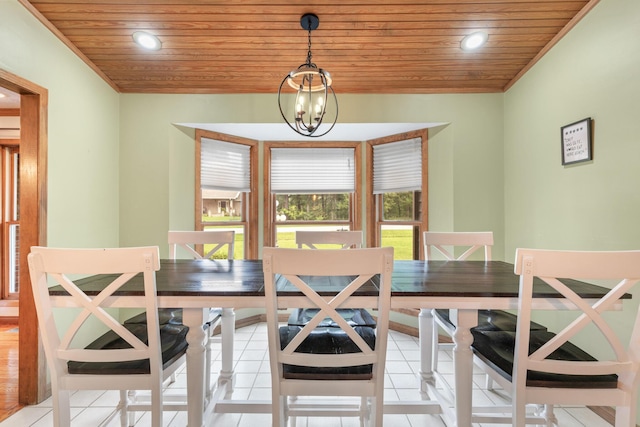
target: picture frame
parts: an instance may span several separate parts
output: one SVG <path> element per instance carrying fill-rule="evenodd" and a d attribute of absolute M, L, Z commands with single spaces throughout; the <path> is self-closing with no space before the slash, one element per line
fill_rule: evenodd
<path fill-rule="evenodd" d="M 562 161 L 562 165 L 568 165 L 592 160 L 592 121 L 590 117 L 561 127 L 561 139 Z"/>

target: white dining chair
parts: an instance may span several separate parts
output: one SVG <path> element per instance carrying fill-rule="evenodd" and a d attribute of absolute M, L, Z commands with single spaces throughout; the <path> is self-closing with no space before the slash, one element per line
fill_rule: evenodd
<path fill-rule="evenodd" d="M 158 320 L 155 273 L 160 267 L 158 247 L 99 249 L 72 249 L 32 247 L 28 257 L 31 284 L 43 345 L 50 374 L 53 403 L 54 427 L 71 427 L 70 394 L 76 390 L 121 390 L 119 407 L 121 426 L 133 425 L 133 411 L 151 411 L 152 426 L 162 426 L 163 410 L 186 410 L 186 404 L 168 407 L 163 403 L 162 384 L 185 361 L 187 327 L 172 324 L 161 329 Z M 125 327 L 109 307 L 109 298 L 140 272 L 143 276 L 144 284 L 143 296 L 146 322 L 142 325 Z M 100 274 L 110 275 L 108 285 L 97 294 L 87 294 L 72 281 L 77 277 Z M 54 311 L 49 291 L 49 285 L 59 285 L 74 298 L 65 307 Z M 151 394 L 150 402 L 139 403 L 135 390 L 149 390 Z"/>
<path fill-rule="evenodd" d="M 177 259 L 180 249 L 194 259 L 209 259 L 226 247 L 227 251 L 226 260 L 234 260 L 235 238 L 235 230 L 208 230 L 206 231 L 168 231 L 169 255 L 170 259 Z M 214 333 L 216 328 L 221 324 L 223 311 L 226 311 L 224 315 L 229 318 L 231 322 L 235 323 L 235 315 L 233 309 L 212 308 L 209 312 L 209 318 L 204 326 L 207 330 L 207 340 L 205 346 L 205 384 L 207 398 L 211 395 L 213 388 L 211 382 L 211 368 L 214 356 L 212 346 L 221 340 Z M 233 340 L 225 340 L 225 347 L 233 346 Z M 223 367 L 223 370 L 231 371 L 231 367 Z M 233 352 L 229 347 L 223 350 Z M 212 246 L 209 250 L 204 245 Z"/>
<path fill-rule="evenodd" d="M 473 254 L 482 253 L 481 259 L 485 261 L 492 261 L 492 248 L 494 241 L 493 232 L 439 232 L 425 231 L 423 237 L 425 260 L 431 260 L 435 252 L 439 253 L 445 260 L 456 261 L 468 260 Z M 488 329 L 515 330 L 517 318 L 514 314 L 501 310 L 491 310 L 483 309 L 478 311 L 478 325 L 475 329 Z M 449 315 L 449 310 L 443 309 L 433 310 L 434 325 L 432 347 L 432 370 L 437 373 L 438 356 L 441 345 L 439 341 L 439 333 L 440 327 L 448 336 L 453 337 L 455 326 Z M 486 376 L 486 389 L 493 389 L 493 383 L 490 376 Z M 531 327 L 535 329 L 547 329 L 542 325 L 532 322 Z M 462 253 L 457 254 L 456 250 Z"/>
<path fill-rule="evenodd" d="M 296 244 L 298 248 L 304 248 L 317 249 L 321 248 L 330 249 L 339 249 L 362 248 L 362 231 L 358 230 L 354 231 L 312 230 L 297 230 L 295 236 Z"/>
<path fill-rule="evenodd" d="M 385 364 L 393 264 L 393 248 L 354 249 L 347 251 L 316 251 L 268 247 L 263 249 L 263 262 L 272 393 L 272 426 L 287 426 L 289 417 L 308 416 L 358 416 L 373 426 L 382 427 Z M 286 305 L 282 297 L 293 292 L 300 292 L 309 306 L 317 308 L 318 312 L 305 326 L 281 326 L 278 322 L 278 309 Z M 377 328 L 353 326 L 342 318 L 337 309 L 362 306 L 361 302 L 350 298 L 362 288 L 375 300 L 370 303 L 377 314 Z M 327 287 L 328 280 L 323 281 L 322 297 L 307 280 L 312 277 L 316 281 L 329 278 L 333 280 L 342 279 L 345 286 Z M 350 407 L 343 397 L 322 407 L 322 398 L 352 396 L 360 398 Z M 318 327 L 328 316 L 337 327 Z M 305 396 L 315 397 L 307 405 L 298 398 Z M 290 395 L 296 399 L 289 401 Z"/>
<path fill-rule="evenodd" d="M 423 234 L 423 241 L 426 260 L 433 259 L 433 249 L 435 249 L 447 260 L 452 260 L 459 261 L 466 260 L 477 251 L 483 250 L 483 255 L 482 259 L 486 261 L 491 261 L 492 257 L 492 247 L 494 243 L 493 232 L 443 232 L 425 231 Z M 456 256 L 456 249 L 464 248 L 465 251 Z"/>
<path fill-rule="evenodd" d="M 235 240 L 235 231 L 231 230 L 207 230 L 205 231 L 168 231 L 169 252 L 169 256 L 172 260 L 178 258 L 179 247 L 183 250 L 193 259 L 205 259 L 212 258 L 215 254 L 226 246 L 227 248 L 227 260 L 234 260 Z M 198 249 L 198 245 L 213 245 L 206 253 L 203 248 L 201 253 Z"/>
<path fill-rule="evenodd" d="M 423 233 L 423 240 L 425 261 L 433 260 L 434 250 L 442 256 L 445 260 L 458 261 L 466 260 L 473 254 L 482 250 L 483 254 L 483 260 L 488 261 L 492 260 L 491 249 L 494 241 L 492 232 L 437 232 L 427 231 Z M 432 370 L 437 373 L 438 355 L 441 348 L 439 337 L 440 327 L 451 338 L 455 330 L 455 326 L 449 316 L 449 310 L 443 309 L 433 310 L 434 324 L 432 347 Z M 455 255 L 455 249 L 461 247 L 465 250 L 459 255 Z M 491 382 L 487 385 L 491 386 Z"/>
<path fill-rule="evenodd" d="M 637 315 L 631 334 L 623 340 L 617 333 L 616 316 L 606 313 L 640 281 L 640 251 L 615 251 L 605 252 L 516 249 L 515 273 L 520 276 L 518 327 L 514 333 L 484 331 L 474 334 L 474 352 L 483 363 L 481 367 L 512 396 L 512 413 L 508 423 L 518 427 L 531 423 L 553 425 L 552 407 L 556 404 L 608 406 L 616 408 L 615 427 L 636 427 L 638 388 L 640 381 L 640 310 Z M 531 317 L 534 281 L 547 284 L 574 305 L 578 315 L 570 319 L 554 333 L 541 331 L 531 331 L 528 326 Z M 567 279 L 614 283 L 607 295 L 595 301 L 582 298 L 566 286 Z M 570 342 L 581 332 L 603 356 L 597 359 Z M 526 412 L 526 404 L 547 405 L 543 420 L 530 418 Z"/>

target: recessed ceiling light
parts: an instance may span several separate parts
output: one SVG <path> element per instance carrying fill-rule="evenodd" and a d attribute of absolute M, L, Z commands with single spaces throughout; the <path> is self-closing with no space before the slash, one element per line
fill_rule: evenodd
<path fill-rule="evenodd" d="M 7 96 L 3 93 L 0 93 L 0 98 L 3 98 Z"/>
<path fill-rule="evenodd" d="M 161 41 L 155 35 L 141 31 L 133 33 L 132 37 L 135 42 L 140 46 L 146 49 L 151 50 L 159 50 L 162 45 Z"/>
<path fill-rule="evenodd" d="M 474 50 L 484 45 L 488 39 L 488 34 L 483 31 L 479 31 L 470 34 L 464 37 L 461 42 L 461 48 L 464 50 Z"/>

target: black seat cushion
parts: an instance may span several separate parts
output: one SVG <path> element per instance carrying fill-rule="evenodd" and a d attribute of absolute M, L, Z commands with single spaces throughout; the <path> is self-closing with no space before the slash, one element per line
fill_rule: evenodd
<path fill-rule="evenodd" d="M 517 316 L 509 312 L 501 310 L 478 310 L 478 325 L 472 329 L 474 330 L 493 331 L 515 331 L 517 324 Z M 439 320 L 448 325 L 452 329 L 456 328 L 455 327 L 449 316 L 449 310 L 443 309 L 436 309 L 435 314 Z M 532 321 L 530 324 L 530 330 L 535 330 L 546 331 L 548 327 Z"/>
<path fill-rule="evenodd" d="M 507 331 L 484 331 L 476 330 L 472 332 L 474 339 L 472 347 L 474 354 L 494 369 L 505 379 L 512 381 L 512 376 L 514 361 L 514 353 L 516 333 Z M 617 375 L 579 375 L 557 374 L 534 371 L 529 371 L 527 375 L 527 385 L 534 387 L 573 388 L 617 388 Z M 549 359 L 573 361 L 595 361 L 596 359 L 572 343 L 567 342 L 549 356 Z M 532 331 L 530 337 L 529 355 L 535 351 L 556 335 L 552 332 L 546 331 Z"/>
<path fill-rule="evenodd" d="M 182 323 L 182 309 L 172 308 L 159 308 L 158 311 L 158 316 L 159 324 L 162 325 L 168 324 L 181 325 Z M 136 324 L 147 324 L 146 312 L 142 312 L 128 319 L 123 322 L 125 325 Z"/>
<path fill-rule="evenodd" d="M 116 375 L 131 374 L 148 374 L 150 371 L 148 359 L 118 362 L 90 362 L 68 361 L 68 369 L 71 374 Z M 167 367 L 177 360 L 185 353 L 188 346 L 186 336 L 189 328 L 183 325 L 165 324 L 160 326 L 160 334 L 162 353 L 163 368 Z M 117 349 L 130 348 L 131 346 L 113 331 L 108 331 L 86 347 L 88 349 Z M 146 344 L 148 340 L 146 324 L 129 324 L 124 326 Z"/>
<path fill-rule="evenodd" d="M 365 309 L 344 308 L 335 310 L 340 314 L 340 316 L 353 326 L 366 326 L 374 328 L 376 327 L 376 322 L 372 315 Z M 298 308 L 293 310 L 289 317 L 288 322 L 288 326 L 304 326 L 320 311 L 316 308 Z M 339 327 L 331 318 L 326 318 L 317 326 L 322 327 Z"/>
<path fill-rule="evenodd" d="M 338 354 L 357 353 L 361 350 L 342 329 L 333 327 L 317 327 L 299 346 L 296 350 L 297 352 L 317 354 Z M 322 379 L 326 380 L 339 379 L 370 379 L 372 375 L 372 365 L 363 365 L 344 367 L 310 367 L 284 364 L 283 369 L 284 378 L 297 379 Z M 303 328 L 298 326 L 283 326 L 279 328 L 281 347 L 284 348 L 297 334 Z M 364 339 L 371 349 L 375 349 L 375 332 L 374 328 L 357 326 L 353 329 Z"/>

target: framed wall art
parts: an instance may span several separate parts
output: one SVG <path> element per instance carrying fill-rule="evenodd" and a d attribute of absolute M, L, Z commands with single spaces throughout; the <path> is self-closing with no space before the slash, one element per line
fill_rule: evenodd
<path fill-rule="evenodd" d="M 592 160 L 592 133 L 591 118 L 586 118 L 581 120 L 561 127 L 562 164 L 565 165 Z"/>

